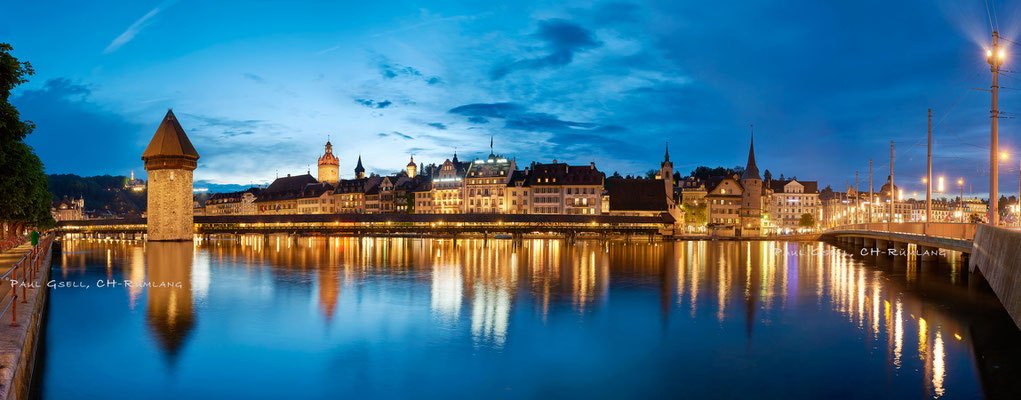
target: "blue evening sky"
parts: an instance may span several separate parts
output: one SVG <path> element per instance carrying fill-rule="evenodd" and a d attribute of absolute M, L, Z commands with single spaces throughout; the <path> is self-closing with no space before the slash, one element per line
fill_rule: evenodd
<path fill-rule="evenodd" d="M 349 177 L 359 154 L 370 172 L 395 172 L 414 154 L 416 162 L 439 163 L 456 151 L 464 159 L 488 154 L 491 135 L 497 152 L 518 158 L 519 164 L 536 161 L 594 162 L 602 171 L 636 174 L 659 166 L 667 139 L 675 166 L 684 175 L 697 165 L 743 165 L 747 156 L 750 123 L 755 125 L 758 167 L 840 188 L 860 170 L 866 185 L 868 158 L 874 158 L 876 181 L 886 179 L 890 139 L 896 144 L 895 174 L 908 190 L 922 190 L 925 159 L 926 108 L 934 108 L 934 171 L 954 180 L 962 175 L 978 194 L 988 189 L 989 95 L 990 75 L 984 55 L 991 31 L 984 1 L 641 1 L 493 2 L 431 1 L 345 2 L 101 1 L 7 1 L 0 39 L 15 46 L 14 55 L 33 64 L 37 73 L 11 99 L 38 128 L 29 139 L 51 173 L 144 175 L 139 156 L 168 108 L 173 108 L 202 157 L 195 179 L 220 184 L 266 183 L 278 175 L 315 172 L 315 162 L 329 136 L 341 161 L 341 177 Z M 1001 187 L 1013 194 L 1018 183 L 1018 121 L 1002 119 L 1000 144 L 1012 157 L 1001 170 Z M 1006 38 L 1020 40 L 1021 7 L 993 0 L 995 23 Z M 1021 114 L 1021 74 L 1009 73 L 1002 77 L 1001 110 Z M 1017 69 L 1021 46 L 1010 45 L 1006 69 Z"/>

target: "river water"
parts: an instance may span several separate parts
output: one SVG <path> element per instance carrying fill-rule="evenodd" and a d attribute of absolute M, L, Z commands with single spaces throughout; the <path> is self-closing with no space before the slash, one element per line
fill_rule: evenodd
<path fill-rule="evenodd" d="M 245 238 L 241 240 L 213 240 L 178 243 L 96 240 L 63 240 L 52 267 L 50 296 L 35 393 L 45 399 L 80 398 L 544 398 L 1007 398 L 1017 395 L 1021 334 L 981 278 L 970 277 L 953 255 L 935 265 L 902 258 L 864 257 L 826 243 L 746 242 L 568 243 L 556 240 L 458 240 L 390 238 Z"/>

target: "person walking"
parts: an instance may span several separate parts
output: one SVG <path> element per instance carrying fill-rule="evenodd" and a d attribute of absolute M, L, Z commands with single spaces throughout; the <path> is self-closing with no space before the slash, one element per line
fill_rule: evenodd
<path fill-rule="evenodd" d="M 30 235 L 31 244 L 33 247 L 37 245 L 38 245 L 40 235 L 38 231 L 34 229 L 33 229 Z"/>

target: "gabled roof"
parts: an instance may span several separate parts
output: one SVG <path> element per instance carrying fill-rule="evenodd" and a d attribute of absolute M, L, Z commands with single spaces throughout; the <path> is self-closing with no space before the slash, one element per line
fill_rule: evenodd
<path fill-rule="evenodd" d="M 607 178 L 604 183 L 609 195 L 609 207 L 611 211 L 668 211 L 667 195 L 663 180 L 647 179 Z"/>
<path fill-rule="evenodd" d="M 604 178 L 604 174 L 596 169 L 594 164 L 579 166 L 570 166 L 565 163 L 559 163 L 543 164 L 533 163 L 529 172 L 528 179 L 528 185 L 598 185 L 603 183 Z"/>
<path fill-rule="evenodd" d="M 178 121 L 172 110 L 168 111 L 143 154 L 141 159 L 145 160 L 155 157 L 182 157 L 197 160 L 199 155 L 189 140 L 183 128 Z"/>
<path fill-rule="evenodd" d="M 317 183 L 319 181 L 309 174 L 303 174 L 305 175 L 288 176 L 274 180 L 263 192 L 265 194 L 269 194 L 281 192 L 302 190 L 307 184 Z"/>

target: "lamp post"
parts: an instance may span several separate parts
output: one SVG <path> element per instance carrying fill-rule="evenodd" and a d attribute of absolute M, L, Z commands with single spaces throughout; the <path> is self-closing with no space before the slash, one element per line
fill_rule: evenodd
<path fill-rule="evenodd" d="M 991 49 L 987 50 L 987 61 L 990 65 L 990 70 L 992 74 L 991 95 L 991 109 L 990 113 L 991 123 L 990 173 L 989 202 L 990 209 L 989 216 L 989 223 L 995 227 L 998 223 L 998 211 L 997 204 L 999 195 L 998 190 L 998 87 L 998 74 L 1005 58 L 1005 53 L 1003 49 L 999 48 L 999 38 L 997 30 L 992 32 L 992 45 Z"/>
<path fill-rule="evenodd" d="M 963 192 L 963 188 L 964 182 L 962 177 L 961 179 L 957 180 L 961 190 L 961 194 L 959 200 L 959 204 L 960 222 L 964 223 L 964 211 Z"/>

